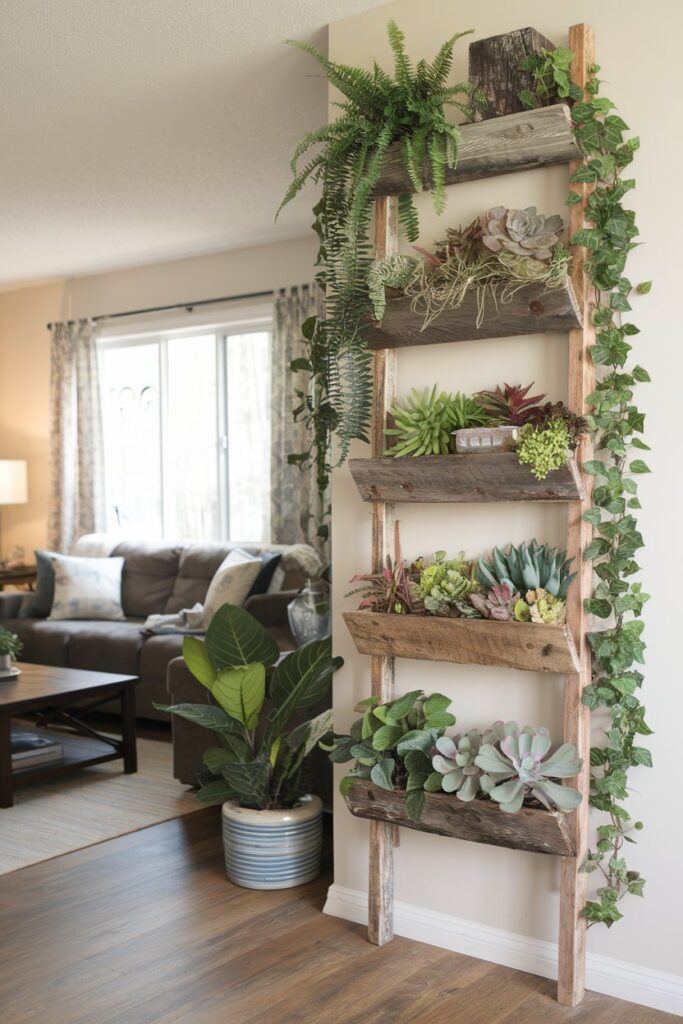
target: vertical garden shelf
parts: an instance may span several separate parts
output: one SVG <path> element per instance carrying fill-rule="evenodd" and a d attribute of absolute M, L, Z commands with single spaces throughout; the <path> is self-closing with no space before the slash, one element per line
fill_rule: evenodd
<path fill-rule="evenodd" d="M 351 467 L 363 498 L 372 504 L 372 571 L 381 571 L 388 555 L 395 557 L 394 501 L 454 501 L 557 500 L 568 502 L 567 548 L 580 570 L 567 599 L 567 627 L 548 670 L 565 673 L 564 740 L 575 744 L 584 766 L 574 783 L 585 797 L 579 808 L 560 822 L 539 817 L 539 811 L 527 815 L 533 835 L 515 839 L 514 828 L 502 843 L 490 829 L 486 806 L 453 816 L 438 799 L 432 800 L 434 821 L 427 831 L 561 856 L 558 1001 L 575 1006 L 583 997 L 586 921 L 580 914 L 586 898 L 586 875 L 579 870 L 587 850 L 589 763 L 589 711 L 582 703 L 582 691 L 590 682 L 590 652 L 586 637 L 584 599 L 591 595 L 591 563 L 582 561 L 583 548 L 590 542 L 590 525 L 581 518 L 591 502 L 590 478 L 579 469 L 590 456 L 590 441 L 584 438 L 574 466 L 551 486 L 535 488 L 507 462 L 508 484 L 497 493 L 491 480 L 434 479 L 432 490 L 421 468 L 415 480 L 384 465 L 394 460 L 382 459 L 387 412 L 395 397 L 398 347 L 423 343 L 417 328 L 412 336 L 409 316 L 401 312 L 399 334 L 394 338 L 389 324 L 372 331 L 373 401 L 370 460 L 359 460 Z M 459 163 L 448 184 L 564 162 L 574 171 L 580 155 L 572 134 L 568 107 L 562 104 L 524 114 L 512 114 L 464 127 Z M 406 818 L 399 797 L 360 791 L 347 800 L 353 813 L 370 819 L 368 938 L 380 946 L 393 937 L 393 848 L 398 842 L 398 825 L 414 827 Z M 586 400 L 595 385 L 589 350 L 594 340 L 590 294 L 584 269 L 585 251 L 574 246 L 570 285 L 552 301 L 565 303 L 553 311 L 545 329 L 569 331 L 568 406 L 580 416 L 587 412 Z M 344 616 L 356 640 L 360 634 L 371 657 L 372 693 L 384 702 L 394 698 L 394 657 L 429 657 L 441 660 L 476 662 L 464 649 L 444 658 L 450 638 L 439 635 L 449 624 L 439 622 L 431 654 L 412 652 L 407 637 L 379 642 L 368 633 L 369 612 Z M 374 228 L 376 257 L 398 253 L 398 194 L 409 190 L 400 158 L 391 150 L 375 193 Z M 569 29 L 569 48 L 574 52 L 572 79 L 584 86 L 594 59 L 593 30 L 582 23 Z M 498 637 L 499 648 L 510 643 L 510 657 L 478 658 L 481 664 L 507 664 L 535 670 L 544 665 L 513 651 L 522 641 L 524 625 L 519 624 L 514 638 Z M 572 185 L 581 201 L 569 207 L 569 235 L 583 227 L 590 186 Z M 461 629 L 458 642 L 481 652 L 480 624 L 457 621 Z M 527 305 L 520 309 L 521 325 L 505 324 L 506 337 L 539 329 Z M 447 331 L 429 341 L 458 341 L 467 335 L 461 321 L 450 338 Z M 492 336 L 474 329 L 471 338 Z M 468 456 L 472 467 L 480 456 Z M 455 461 L 448 471 L 457 476 Z"/>

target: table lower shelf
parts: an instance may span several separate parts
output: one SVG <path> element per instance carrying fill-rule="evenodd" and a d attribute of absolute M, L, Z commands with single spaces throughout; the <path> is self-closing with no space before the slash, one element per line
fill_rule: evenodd
<path fill-rule="evenodd" d="M 456 796 L 440 793 L 425 793 L 425 811 L 419 822 L 411 821 L 406 812 L 406 793 L 401 790 L 386 790 L 367 780 L 358 780 L 351 788 L 345 798 L 348 808 L 355 817 L 384 821 L 390 824 L 439 835 L 508 848 L 567 857 L 576 856 L 573 835 L 573 815 L 526 807 L 515 814 L 505 813 L 494 801 L 478 799 L 468 802 L 459 801 Z"/>
<path fill-rule="evenodd" d="M 20 785 L 24 782 L 35 779 L 39 776 L 50 776 L 123 758 L 119 737 L 111 737 L 118 746 L 115 747 L 103 741 L 53 730 L 41 729 L 28 723 L 27 726 L 31 731 L 54 740 L 62 745 L 63 755 L 59 760 L 23 768 L 12 767 L 12 781 L 14 786 Z"/>

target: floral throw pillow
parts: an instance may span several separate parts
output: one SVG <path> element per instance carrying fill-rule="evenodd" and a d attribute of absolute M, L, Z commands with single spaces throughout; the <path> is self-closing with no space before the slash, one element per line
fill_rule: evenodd
<path fill-rule="evenodd" d="M 101 620 L 121 620 L 125 618 L 121 603 L 123 557 L 80 557 L 50 554 L 55 573 L 54 598 L 49 620 L 73 620 L 78 619 Z"/>

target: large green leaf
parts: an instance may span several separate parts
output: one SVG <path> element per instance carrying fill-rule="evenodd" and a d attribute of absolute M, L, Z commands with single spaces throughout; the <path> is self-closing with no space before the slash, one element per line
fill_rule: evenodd
<path fill-rule="evenodd" d="M 217 675 L 212 692 L 215 699 L 226 712 L 250 731 L 256 727 L 265 696 L 265 665 L 259 662 L 244 666 L 222 669 Z"/>
<path fill-rule="evenodd" d="M 229 716 L 223 709 L 212 704 L 194 704 L 184 703 L 172 705 L 164 705 L 153 702 L 154 708 L 179 716 L 197 725 L 210 729 L 224 738 L 235 735 L 242 735 L 243 729 L 239 722 Z"/>
<path fill-rule="evenodd" d="M 235 791 L 243 805 L 258 808 L 265 807 L 271 772 L 271 766 L 267 760 L 257 760 L 250 762 L 225 765 L 222 770 L 223 777 L 231 788 Z"/>
<path fill-rule="evenodd" d="M 204 686 L 211 690 L 216 676 L 216 671 L 209 656 L 205 642 L 193 636 L 185 636 L 183 640 L 183 657 L 188 668 L 194 677 Z"/>
<path fill-rule="evenodd" d="M 239 794 L 225 779 L 217 779 L 203 785 L 198 791 L 197 796 L 200 801 L 207 804 L 220 804 L 228 800 L 237 798 Z"/>
<path fill-rule="evenodd" d="M 341 658 L 332 658 L 330 637 L 318 641 L 314 641 L 291 653 L 277 666 L 273 675 L 270 688 L 270 696 L 275 708 L 275 712 L 271 720 L 274 728 L 281 729 L 295 711 L 312 705 L 322 698 L 328 688 L 330 679 L 334 671 L 343 663 Z"/>
<path fill-rule="evenodd" d="M 210 747 L 204 752 L 203 759 L 204 764 L 213 775 L 221 775 L 225 766 L 243 761 L 252 755 L 245 741 L 241 741 L 236 737 L 232 738 L 236 741 L 230 748 L 226 747 Z"/>
<path fill-rule="evenodd" d="M 333 722 L 333 709 L 327 709 L 313 719 L 302 723 L 289 733 L 286 739 L 287 746 L 293 750 L 303 749 L 303 757 L 307 756 L 324 736 L 331 731 Z"/>
<path fill-rule="evenodd" d="M 274 664 L 279 656 L 279 649 L 273 637 L 256 619 L 243 609 L 226 603 L 215 614 L 206 633 L 206 650 L 212 664 L 216 670 L 232 667 L 245 666 L 258 662 L 268 666 Z"/>

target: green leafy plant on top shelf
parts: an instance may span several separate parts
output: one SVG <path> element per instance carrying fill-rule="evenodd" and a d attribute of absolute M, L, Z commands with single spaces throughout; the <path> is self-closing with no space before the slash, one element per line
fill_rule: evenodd
<path fill-rule="evenodd" d="M 553 50 L 542 48 L 539 53 L 532 54 L 521 63 L 520 68 L 532 74 L 532 88 L 519 92 L 519 98 L 527 109 L 534 109 L 538 107 L 551 105 L 562 99 L 580 101 L 583 97 L 583 91 L 572 82 L 570 72 L 574 54 L 569 48 L 557 48 Z"/>
<path fill-rule="evenodd" d="M 575 789 L 560 784 L 554 780 L 576 777 L 581 768 L 581 761 L 573 744 L 565 743 L 547 757 L 551 747 L 550 734 L 546 728 L 525 726 L 521 731 L 516 722 L 498 722 L 493 727 L 498 743 L 483 743 L 474 763 L 491 779 L 496 780 L 496 784 L 488 789 L 488 794 L 506 813 L 515 813 L 521 810 L 525 798 L 531 797 L 539 801 L 546 809 L 567 812 L 575 809 L 581 802 L 581 794 Z"/>
<path fill-rule="evenodd" d="M 318 281 L 325 293 L 325 315 L 307 326 L 309 359 L 294 366 L 309 376 L 298 414 L 304 417 L 311 434 L 311 449 L 290 455 L 291 463 L 315 462 L 319 489 L 327 487 L 331 467 L 330 444 L 333 433 L 339 441 L 339 463 L 345 461 L 352 438 L 367 439 L 371 399 L 370 355 L 364 341 L 363 324 L 372 311 L 368 285 L 371 257 L 369 239 L 373 189 L 379 180 L 383 158 L 392 142 L 400 142 L 405 169 L 416 192 L 423 188 L 423 167 L 426 162 L 430 170 L 435 209 L 440 213 L 445 205 L 445 172 L 456 165 L 461 130 L 445 116 L 449 106 L 471 119 L 477 95 L 467 83 L 448 85 L 455 43 L 464 33 L 457 33 L 444 43 L 431 63 L 421 60 L 413 67 L 406 52 L 404 35 L 392 20 L 387 30 L 394 57 L 394 77 L 375 64 L 372 71 L 333 62 L 308 43 L 289 41 L 313 57 L 321 66 L 330 82 L 342 95 L 337 119 L 307 134 L 297 146 L 291 164 L 293 176 L 281 206 L 288 204 L 310 180 L 322 185 L 322 195 L 314 209 L 316 230 L 319 237 Z M 401 223 L 411 241 L 418 239 L 418 218 L 411 194 L 400 196 L 399 215 Z"/>
<path fill-rule="evenodd" d="M 270 706 L 266 713 L 266 669 L 277 662 L 280 651 L 271 634 L 246 610 L 225 603 L 215 614 L 208 628 L 205 641 L 189 636 L 183 639 L 183 657 L 194 677 L 208 690 L 215 703 L 162 705 L 153 706 L 213 731 L 217 743 L 205 750 L 203 762 L 210 781 L 205 781 L 197 793 L 200 800 L 211 805 L 238 798 L 242 806 L 259 809 L 292 807 L 309 789 L 308 758 L 318 743 L 331 729 L 331 709 L 307 721 L 301 712 L 319 702 L 328 690 L 333 672 L 342 665 L 342 659 L 332 657 L 330 638 L 311 642 L 287 655 L 273 670 L 268 693 Z"/>
<path fill-rule="evenodd" d="M 8 655 L 12 658 L 17 659 L 23 648 L 23 643 L 19 636 L 11 631 L 4 628 L 0 627 L 0 655 Z"/>
<path fill-rule="evenodd" d="M 446 551 L 437 551 L 432 563 L 419 558 L 414 567 L 418 574 L 417 588 L 427 611 L 435 615 L 463 614 L 463 607 L 467 605 L 468 597 L 481 589 L 476 576 L 476 565 L 465 560 L 463 552 L 455 559 L 446 559 Z"/>
<path fill-rule="evenodd" d="M 370 779 L 377 785 L 388 790 L 403 789 L 407 791 L 406 805 L 408 814 L 412 820 L 419 820 L 424 810 L 424 785 L 432 773 L 431 752 L 437 740 L 456 719 L 448 710 L 451 700 L 437 693 L 426 698 L 422 690 L 414 690 L 394 701 L 381 704 L 375 696 L 361 702 L 354 710 L 363 712 L 362 717 L 352 724 L 349 734 L 335 735 L 332 745 L 321 744 L 335 764 L 355 759 L 355 763 L 340 784 L 341 793 L 346 794 L 357 779 Z"/>
<path fill-rule="evenodd" d="M 583 870 L 600 874 L 602 883 L 583 911 L 590 925 L 603 922 L 608 928 L 622 917 L 620 906 L 627 894 L 642 896 L 645 882 L 639 871 L 629 869 L 624 854 L 626 842 L 633 843 L 643 823 L 633 820 L 624 804 L 629 793 L 629 773 L 634 766 L 652 766 L 651 752 L 637 740 L 651 732 L 639 694 L 644 678 L 639 667 L 644 660 L 642 609 L 649 597 L 634 578 L 640 569 L 635 556 L 644 543 L 635 514 L 641 508 L 637 480 L 651 470 L 638 453 L 649 448 L 642 439 L 645 418 L 633 398 L 637 385 L 651 380 L 646 369 L 631 361 L 632 341 L 640 329 L 624 316 L 631 311 L 631 296 L 648 294 L 650 281 L 634 286 L 625 274 L 628 257 L 639 233 L 634 212 L 623 204 L 636 183 L 628 169 L 640 144 L 637 137 L 625 138 L 628 127 L 609 99 L 600 95 L 599 66 L 592 66 L 585 93 L 570 80 L 568 52 L 545 51 L 539 56 L 529 56 L 527 69 L 535 73 L 537 86 L 529 105 L 547 102 L 549 77 L 572 99 L 571 114 L 576 139 L 585 159 L 573 174 L 567 204 L 580 204 L 584 187 L 590 192 L 586 207 L 586 224 L 569 241 L 587 249 L 586 273 L 593 287 L 595 340 L 591 353 L 599 377 L 589 402 L 593 409 L 587 420 L 597 457 L 585 462 L 584 470 L 594 477 L 593 503 L 583 516 L 594 528 L 594 538 L 583 553 L 583 559 L 592 561 L 597 580 L 586 610 L 608 624 L 588 635 L 592 650 L 592 684 L 584 690 L 583 701 L 590 709 L 607 708 L 611 717 L 604 742 L 591 748 L 591 807 L 608 817 L 598 828 L 598 843 L 589 853 Z"/>
<path fill-rule="evenodd" d="M 385 450 L 385 454 L 397 457 L 448 454 L 451 447 L 453 430 L 465 427 L 482 426 L 488 422 L 488 417 L 482 405 L 474 398 L 460 393 L 450 394 L 440 391 L 435 384 L 431 392 L 414 389 L 401 406 L 398 402 L 389 411 L 395 425 L 385 428 L 385 436 L 394 439 L 394 444 Z"/>

